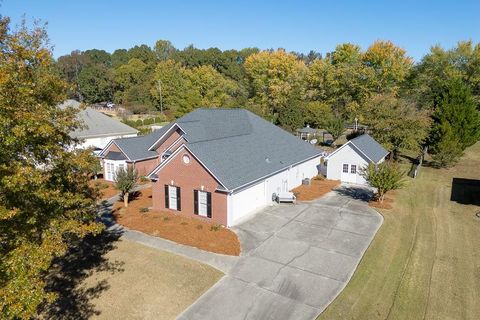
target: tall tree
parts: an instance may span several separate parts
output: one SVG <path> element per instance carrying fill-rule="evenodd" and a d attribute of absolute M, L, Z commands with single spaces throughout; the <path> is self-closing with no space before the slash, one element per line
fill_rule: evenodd
<path fill-rule="evenodd" d="M 130 60 L 127 64 L 122 65 L 114 70 L 114 78 L 117 86 L 115 94 L 115 102 L 126 105 L 134 105 L 138 104 L 146 106 L 150 106 L 152 105 L 150 93 L 152 82 L 153 73 L 152 73 L 147 65 L 141 60 L 135 58 Z"/>
<path fill-rule="evenodd" d="M 236 98 L 242 96 L 243 93 L 237 83 L 232 80 L 227 78 L 210 66 L 202 66 L 191 69 L 184 70 L 184 75 L 188 82 L 193 94 L 197 97 L 194 98 L 195 107 L 234 107 L 236 104 Z"/>
<path fill-rule="evenodd" d="M 79 125 L 75 122 L 74 110 L 57 108 L 57 104 L 65 98 L 66 84 L 57 77 L 53 71 L 51 51 L 47 45 L 47 37 L 44 27 L 36 27 L 31 31 L 24 24 L 14 31 L 9 30 L 9 19 L 4 17 L 0 19 L 0 212 L 0 314 L 3 319 L 28 319 L 35 316 L 38 305 L 44 301 L 52 301 L 56 296 L 44 291 L 45 285 L 44 276 L 54 258 L 65 252 L 69 239 L 99 231 L 100 227 L 95 222 L 95 191 L 89 188 L 89 175 L 96 161 L 89 151 L 68 152 L 73 142 L 68 134 Z"/>
<path fill-rule="evenodd" d="M 77 79 L 79 91 L 85 102 L 92 103 L 112 100 L 113 96 L 113 83 L 112 70 L 102 64 L 89 64 L 83 67 Z"/>
<path fill-rule="evenodd" d="M 428 111 L 424 110 L 419 110 L 415 104 L 400 98 L 395 97 L 392 93 L 378 94 L 371 97 L 367 102 L 363 110 L 362 119 L 363 117 L 363 123 L 367 125 L 372 132 L 372 136 L 396 157 L 402 151 L 410 151 L 419 152 L 421 147 L 428 135 L 430 127 L 430 119 Z"/>
<path fill-rule="evenodd" d="M 173 46 L 171 42 L 167 40 L 158 40 L 155 44 L 154 50 L 158 61 L 165 61 L 173 58 L 174 55 L 177 51 L 177 49 Z"/>
<path fill-rule="evenodd" d="M 330 105 L 337 117 L 341 117 L 346 120 L 352 121 L 359 113 L 359 109 L 365 102 L 373 92 L 375 72 L 362 61 L 362 53 L 359 46 L 347 43 L 337 46 L 335 51 L 329 54 L 323 59 L 316 60 L 310 65 L 307 80 L 307 99 L 313 101 L 319 101 Z"/>
<path fill-rule="evenodd" d="M 423 108 L 433 109 L 436 97 L 442 93 L 449 80 L 453 78 L 461 79 L 469 87 L 476 102 L 480 105 L 480 42 L 475 45 L 470 41 L 465 42 L 459 42 L 456 47 L 449 50 L 445 50 L 438 45 L 434 46 L 430 49 L 430 53 L 423 57 L 420 63 L 415 67 L 408 85 L 408 94 L 413 95 Z"/>
<path fill-rule="evenodd" d="M 250 81 L 251 89 L 251 96 L 250 103 L 258 113 L 267 118 L 281 117 L 282 113 L 287 114 L 291 113 L 290 108 L 300 108 L 301 102 L 303 95 L 304 82 L 307 69 L 304 62 L 300 60 L 293 54 L 288 53 L 282 49 L 274 51 L 264 51 L 251 55 L 246 59 L 245 66 L 247 76 Z"/>
<path fill-rule="evenodd" d="M 480 113 L 474 100 L 469 87 L 460 79 L 453 78 L 444 87 L 443 91 L 436 97 L 433 115 L 434 122 L 430 138 L 430 143 L 433 147 L 434 153 L 437 144 L 442 141 L 442 137 L 447 133 L 454 135 L 458 142 L 460 150 L 464 150 L 467 147 L 472 145 L 480 139 Z"/>
<path fill-rule="evenodd" d="M 395 45 L 390 41 L 376 41 L 366 51 L 363 56 L 363 61 L 375 71 L 375 85 L 377 93 L 388 92 L 397 93 L 400 87 L 408 76 L 413 66 L 413 60 L 407 56 L 405 50 Z"/>
<path fill-rule="evenodd" d="M 154 78 L 154 85 L 151 89 L 151 94 L 154 100 L 155 106 L 159 110 L 161 106 L 164 111 L 168 111 L 173 114 L 178 116 L 189 110 L 191 110 L 194 103 L 192 100 L 192 90 L 184 76 L 185 68 L 178 63 L 172 60 L 165 61 L 160 61 L 156 68 Z"/>

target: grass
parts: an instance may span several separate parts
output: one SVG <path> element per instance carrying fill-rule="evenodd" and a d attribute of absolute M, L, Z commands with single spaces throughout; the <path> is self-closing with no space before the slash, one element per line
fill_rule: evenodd
<path fill-rule="evenodd" d="M 215 269 L 197 262 L 166 252 L 149 248 L 128 240 L 123 240 L 116 243 L 116 248 L 106 254 L 106 258 L 113 263 L 122 263 L 122 271 L 113 273 L 102 270 L 96 270 L 79 285 L 87 290 L 94 287 L 99 283 L 104 283 L 105 290 L 90 300 L 98 314 L 92 318 L 111 319 L 173 319 L 190 305 L 202 294 L 222 277 L 222 273 Z"/>
<path fill-rule="evenodd" d="M 480 142 L 466 150 L 464 157 L 454 168 L 441 170 L 424 167 L 415 181 L 410 178 L 405 188 L 397 192 L 392 210 L 380 210 L 384 218 L 384 222 L 347 287 L 318 319 L 480 319 L 480 221 L 474 217 L 474 213 L 480 211 L 480 206 L 464 205 L 450 201 L 452 177 L 480 179 Z"/>

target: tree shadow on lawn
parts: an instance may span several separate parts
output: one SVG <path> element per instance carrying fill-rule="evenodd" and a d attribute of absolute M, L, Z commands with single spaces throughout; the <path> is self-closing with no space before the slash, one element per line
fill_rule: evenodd
<path fill-rule="evenodd" d="M 119 272 L 123 272 L 123 266 L 124 262 L 118 261 L 109 261 L 104 255 L 117 247 L 115 244 L 121 235 L 121 232 L 104 231 L 100 234 L 95 236 L 90 235 L 81 240 L 78 240 L 65 255 L 55 260 L 51 268 L 47 277 L 47 282 L 46 291 L 58 294 L 58 298 L 54 303 L 42 305 L 41 312 L 42 318 L 53 319 L 88 319 L 95 315 L 99 315 L 100 311 L 96 310 L 90 299 L 99 297 L 103 292 L 109 288 L 107 281 L 103 280 L 90 287 L 82 286 L 82 282 L 93 273 L 101 271 L 113 274 Z"/>
<path fill-rule="evenodd" d="M 333 190 L 336 192 L 341 195 L 347 196 L 351 198 L 356 200 L 360 200 L 365 202 L 369 202 L 374 196 L 374 192 L 371 190 L 367 188 L 358 186 L 351 186 L 343 185 Z"/>

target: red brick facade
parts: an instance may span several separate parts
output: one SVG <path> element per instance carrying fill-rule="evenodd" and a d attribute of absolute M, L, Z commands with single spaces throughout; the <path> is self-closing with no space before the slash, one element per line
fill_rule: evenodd
<path fill-rule="evenodd" d="M 181 137 L 181 132 L 178 128 L 177 130 L 171 133 L 166 139 L 155 151 L 160 155 L 168 149 L 177 139 Z M 177 145 L 181 145 L 181 141 L 180 143 Z M 172 152 L 175 150 L 171 150 Z"/>
<path fill-rule="evenodd" d="M 227 194 L 215 191 L 219 184 L 211 174 L 185 149 L 176 154 L 157 174 L 159 179 L 153 184 L 152 195 L 154 209 L 162 210 L 166 210 L 191 217 L 196 217 L 227 226 Z M 211 192 L 211 210 L 212 214 L 211 218 L 202 217 L 194 214 L 194 190 L 201 190 L 203 185 L 203 191 Z M 181 188 L 181 211 L 172 210 L 165 207 L 165 185 L 172 185 L 173 181 L 173 185 Z M 190 161 L 187 165 L 183 161 L 183 155 L 188 155 Z"/>

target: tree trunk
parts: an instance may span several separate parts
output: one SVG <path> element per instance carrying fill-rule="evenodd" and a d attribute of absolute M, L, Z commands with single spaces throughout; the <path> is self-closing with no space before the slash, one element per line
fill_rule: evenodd
<path fill-rule="evenodd" d="M 125 192 L 123 196 L 124 202 L 124 207 L 128 207 L 129 195 L 129 194 L 127 191 L 126 194 Z"/>

